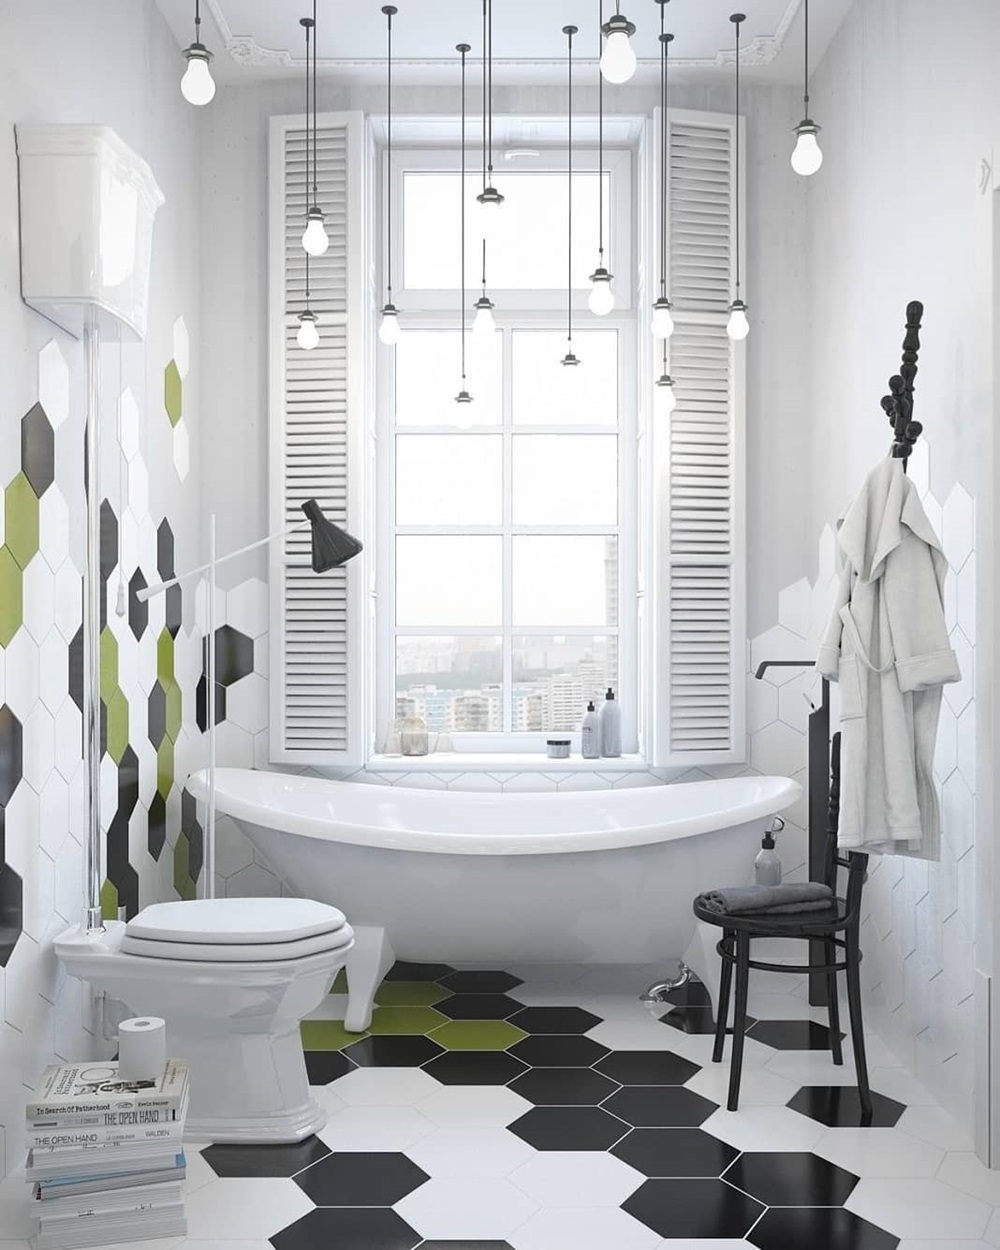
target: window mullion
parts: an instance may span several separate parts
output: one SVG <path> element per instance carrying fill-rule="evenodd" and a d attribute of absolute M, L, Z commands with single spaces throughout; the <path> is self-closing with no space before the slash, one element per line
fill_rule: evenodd
<path fill-rule="evenodd" d="M 513 547 L 512 530 L 513 508 L 512 455 L 513 400 L 512 371 L 512 330 L 506 326 L 501 332 L 503 336 L 501 381 L 502 385 L 503 453 L 503 608 L 503 732 L 509 734 L 513 729 L 513 655 L 512 552 Z"/>

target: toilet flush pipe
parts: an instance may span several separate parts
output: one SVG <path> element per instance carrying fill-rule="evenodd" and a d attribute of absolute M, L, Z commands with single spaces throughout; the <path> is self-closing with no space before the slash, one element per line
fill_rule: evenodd
<path fill-rule="evenodd" d="M 87 933 L 96 935 L 104 931 L 101 903 L 100 740 L 100 645 L 102 580 L 100 570 L 100 510 L 99 487 L 100 457 L 100 328 L 94 318 L 84 325 L 84 349 L 87 398 L 85 440 L 86 563 L 84 581 L 83 658 L 86 690 L 84 737 L 87 786 L 88 829 L 85 850 L 85 900 L 83 926 Z"/>

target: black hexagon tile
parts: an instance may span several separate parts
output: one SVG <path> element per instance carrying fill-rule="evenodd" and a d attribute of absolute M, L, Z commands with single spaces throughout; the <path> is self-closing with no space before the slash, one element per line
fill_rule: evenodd
<path fill-rule="evenodd" d="M 139 592 L 148 588 L 148 583 L 141 569 L 136 569 L 129 580 L 128 589 L 128 617 L 130 630 L 137 640 L 141 638 L 148 626 L 149 612 L 148 601 L 139 600 Z"/>
<path fill-rule="evenodd" d="M 294 1176 L 296 1183 L 320 1207 L 391 1207 L 431 1178 L 403 1153 L 377 1152 L 338 1152 L 326 1156 Z"/>
<path fill-rule="evenodd" d="M 769 1206 L 804 1206 L 827 1207 L 842 1206 L 858 1183 L 859 1177 L 815 1155 L 799 1152 L 753 1152 L 742 1154 L 725 1173 L 725 1179 Z"/>
<path fill-rule="evenodd" d="M 147 701 L 147 728 L 148 738 L 153 747 L 159 748 L 166 734 L 166 693 L 158 680 L 153 686 Z"/>
<path fill-rule="evenodd" d="M 571 1006 L 563 1007 L 525 1007 L 510 1018 L 512 1024 L 530 1034 L 583 1034 L 602 1022 L 600 1018 L 580 1008 Z"/>
<path fill-rule="evenodd" d="M 205 732 L 207 725 L 207 709 L 206 698 L 207 676 L 203 673 L 197 682 L 195 699 L 196 709 L 196 723 L 201 731 Z M 216 693 L 214 715 L 215 723 L 219 724 L 225 721 L 227 711 L 226 688 L 216 681 Z"/>
<path fill-rule="evenodd" d="M 216 651 L 215 655 L 216 681 L 223 686 L 227 687 L 253 671 L 254 661 L 254 652 L 253 639 L 227 624 L 217 629 L 215 639 Z"/>
<path fill-rule="evenodd" d="M 341 1051 L 305 1051 L 305 1061 L 309 1085 L 320 1086 L 326 1085 L 355 1069 L 357 1065 Z"/>
<path fill-rule="evenodd" d="M 537 1150 L 544 1151 L 608 1151 L 630 1129 L 627 1125 L 599 1107 L 583 1106 L 543 1106 L 534 1108 L 509 1125 L 508 1129 Z"/>
<path fill-rule="evenodd" d="M 263 1145 L 235 1144 L 213 1144 L 203 1150 L 201 1156 L 220 1177 L 291 1177 L 330 1154 L 331 1150 L 314 1135 L 300 1142 Z"/>
<path fill-rule="evenodd" d="M 176 574 L 175 569 L 175 550 L 173 533 L 168 519 L 164 518 L 157 528 L 157 571 L 161 581 L 171 580 Z"/>
<path fill-rule="evenodd" d="M 324 1250 L 328 1247 L 338 1250 L 412 1250 L 422 1239 L 396 1212 L 389 1208 L 317 1208 L 269 1239 L 276 1250 Z"/>
<path fill-rule="evenodd" d="M 384 981 L 428 982 L 441 982 L 455 971 L 451 966 L 439 963 L 422 963 L 398 960 L 392 967 L 386 975 Z"/>
<path fill-rule="evenodd" d="M 447 1051 L 424 1065 L 424 1070 L 441 1083 L 447 1085 L 506 1085 L 528 1070 L 527 1065 L 508 1052 L 498 1051 Z"/>
<path fill-rule="evenodd" d="M 904 1105 L 882 1094 L 872 1092 L 872 1117 L 866 1117 L 861 1107 L 859 1091 L 854 1086 L 808 1086 L 800 1089 L 787 1104 L 789 1108 L 831 1127 L 894 1127 L 905 1109 Z"/>
<path fill-rule="evenodd" d="M 512 1081 L 509 1088 L 537 1106 L 595 1105 L 603 1103 L 619 1088 L 613 1081 L 591 1068 L 580 1067 L 576 1068 L 542 1068 L 529 1070 Z M 614 1107 L 609 1104 L 605 1108 L 614 1114 Z"/>
<path fill-rule="evenodd" d="M 532 1067 L 590 1067 L 610 1054 L 607 1048 L 583 1035 L 572 1034 L 568 1035 L 531 1035 L 510 1047 L 510 1053 Z"/>
<path fill-rule="evenodd" d="M 21 468 L 39 499 L 53 483 L 55 475 L 55 438 L 53 429 L 41 404 L 36 403 L 21 420 Z"/>
<path fill-rule="evenodd" d="M 830 1050 L 831 1042 L 831 1034 L 828 1027 L 811 1020 L 775 1020 L 757 1020 L 747 1028 L 747 1035 L 760 1042 L 780 1050 Z M 842 1040 L 845 1035 L 840 1033 Z"/>
<path fill-rule="evenodd" d="M 699 1239 L 738 1240 L 745 1237 L 764 1211 L 764 1206 L 721 1180 L 709 1179 L 667 1180 L 654 1179 L 647 1181 L 622 1204 L 622 1209 L 663 1237 L 679 1242 L 688 1239 L 693 1242 Z M 787 1250 L 808 1245 L 809 1243 L 788 1242 Z"/>
<path fill-rule="evenodd" d="M 506 995 L 494 993 L 459 993 L 435 1003 L 435 1009 L 452 1019 L 486 1019 L 499 1020 L 506 1019 L 523 1010 L 522 1005 Z"/>
<path fill-rule="evenodd" d="M 430 979 L 435 980 L 454 993 L 504 993 L 523 983 L 521 980 L 509 973 L 502 971 L 473 970 L 456 972 L 448 968 L 447 972 L 422 979 Z M 430 965 L 434 969 L 440 966 Z"/>
<path fill-rule="evenodd" d="M 707 1177 L 720 1177 L 737 1158 L 739 1151 L 698 1128 L 635 1128 L 612 1148 L 611 1153 L 649 1178 Z"/>
<path fill-rule="evenodd" d="M 601 1103 L 603 1107 L 627 1123 L 636 1127 L 697 1127 L 718 1109 L 717 1104 L 682 1086 L 625 1086 Z"/>
<path fill-rule="evenodd" d="M 67 660 L 68 692 L 78 710 L 83 711 L 84 689 L 84 650 L 83 646 L 84 638 L 82 624 L 76 632 L 68 647 Z"/>
<path fill-rule="evenodd" d="M 749 1234 L 747 1240 L 762 1250 L 790 1250 L 794 1247 L 807 1247 L 811 1250 L 894 1250 L 899 1244 L 898 1238 L 842 1208 L 824 1209 L 798 1207 L 794 1208 L 777 1208 L 768 1210 Z M 962 1244 L 956 1241 L 956 1250 Z"/>
<path fill-rule="evenodd" d="M 118 561 L 118 521 L 110 501 L 106 498 L 101 502 L 99 518 L 99 541 L 100 571 L 102 583 L 106 582 Z M 102 618 L 101 624 L 102 630 L 107 621 Z"/>
<path fill-rule="evenodd" d="M 683 1085 L 700 1071 L 699 1066 L 669 1051 L 618 1051 L 608 1055 L 595 1065 L 597 1069 L 622 1085 Z"/>
<path fill-rule="evenodd" d="M 158 861 L 166 841 L 166 804 L 164 798 L 158 793 L 154 793 L 150 801 L 148 813 L 147 838 L 147 848 L 153 860 Z"/>
<path fill-rule="evenodd" d="M 9 802 L 23 775 L 23 728 L 19 720 L 10 707 L 5 704 L 0 707 L 0 806 L 5 806 Z"/>
<path fill-rule="evenodd" d="M 418 1067 L 445 1053 L 444 1048 L 425 1035 L 372 1035 L 364 1038 L 346 1047 L 343 1052 L 355 1064 L 362 1067 Z"/>

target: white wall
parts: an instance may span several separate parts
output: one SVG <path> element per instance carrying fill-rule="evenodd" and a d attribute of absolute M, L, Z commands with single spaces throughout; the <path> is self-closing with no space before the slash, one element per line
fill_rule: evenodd
<path fill-rule="evenodd" d="M 810 531 L 833 519 L 888 444 L 888 426 L 879 406 L 889 374 L 898 371 L 905 304 L 916 297 L 926 304 L 915 414 L 926 426 L 932 518 L 940 526 L 953 572 L 947 594 L 949 621 L 966 680 L 946 691 L 938 758 L 944 801 L 944 850 L 941 864 L 881 863 L 868 888 L 864 944 L 868 1008 L 873 1020 L 917 1070 L 930 1089 L 972 1123 L 974 1095 L 975 879 L 989 861 L 974 843 L 977 729 L 975 685 L 983 689 L 985 648 L 976 649 L 976 546 L 973 501 L 989 493 L 990 273 L 976 247 L 982 201 L 976 184 L 978 165 L 1000 133 L 1000 86 L 991 52 L 1000 37 L 1000 8 L 991 0 L 968 0 L 945 6 L 925 0 L 858 0 L 814 75 L 814 115 L 822 123 L 825 164 L 808 188 L 810 377 Z M 986 728 L 988 706 L 980 700 L 979 732 Z"/>
<path fill-rule="evenodd" d="M 180 56 L 153 0 L 104 0 L 96 5 L 57 0 L 0 3 L 0 337 L 4 384 L 0 410 L 0 492 L 22 468 L 21 417 L 40 399 L 54 429 L 55 480 L 39 493 L 39 549 L 22 568 L 23 613 L 7 647 L 0 645 L 0 705 L 10 710 L 24 729 L 24 768 L 2 817 L 7 863 L 22 879 L 23 928 L 0 976 L 0 1174 L 22 1163 L 24 1096 L 47 1062 L 90 1058 L 109 1049 L 96 1034 L 90 994 L 57 965 L 51 939 L 81 916 L 84 903 L 82 846 L 87 824 L 82 762 L 81 716 L 69 692 L 69 642 L 79 625 L 84 547 L 83 465 L 84 379 L 81 344 L 21 303 L 19 282 L 18 191 L 14 130 L 16 123 L 97 123 L 109 125 L 150 164 L 166 198 L 155 222 L 148 335 L 145 344 L 103 349 L 101 496 L 109 499 L 120 525 L 109 554 L 125 568 L 126 581 L 140 567 L 149 583 L 157 578 L 157 529 L 165 519 L 174 533 L 177 568 L 195 564 L 201 549 L 199 456 L 194 446 L 186 470 L 164 403 L 164 369 L 182 346 L 184 320 L 191 354 L 183 386 L 184 423 L 192 442 L 197 442 L 200 319 L 198 305 L 200 174 L 197 118 L 179 96 Z M 192 595 L 186 599 L 183 625 L 162 650 L 171 652 L 181 692 L 181 721 L 158 763 L 148 726 L 148 697 L 157 681 L 157 642 L 165 627 L 164 600 L 151 601 L 149 624 L 139 639 L 114 611 L 118 574 L 112 570 L 108 623 L 118 657 L 116 683 L 126 701 L 128 755 L 102 760 L 105 900 L 134 908 L 174 895 L 175 878 L 185 884 L 186 855 L 174 863 L 181 827 L 180 781 L 199 760 L 200 736 L 194 726 L 194 686 L 201 657 Z M 123 386 L 130 389 L 138 413 L 125 470 L 115 437 L 117 400 Z M 149 808 L 159 785 L 165 792 L 164 843 L 150 842 Z M 9 767 L 10 755 L 0 748 L 0 770 Z M 9 523 L 0 541 L 14 542 Z"/>

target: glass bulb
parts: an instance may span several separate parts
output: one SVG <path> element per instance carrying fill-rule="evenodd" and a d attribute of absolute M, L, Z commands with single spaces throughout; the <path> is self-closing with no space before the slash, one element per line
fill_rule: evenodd
<path fill-rule="evenodd" d="M 493 238 L 501 219 L 499 210 L 502 202 L 489 195 L 486 199 L 478 199 L 480 209 L 479 214 L 480 229 L 483 239 L 488 242 Z"/>
<path fill-rule="evenodd" d="M 189 53 L 187 55 L 187 67 L 181 81 L 181 92 L 185 99 L 193 105 L 200 106 L 208 104 L 215 95 L 216 87 L 210 71 L 206 56 Z"/>
<path fill-rule="evenodd" d="M 670 338 L 674 331 L 675 325 L 670 308 L 664 303 L 657 302 L 654 306 L 651 324 L 651 331 L 654 338 L 661 340 Z"/>
<path fill-rule="evenodd" d="M 628 81 L 634 75 L 637 65 L 636 55 L 632 48 L 629 35 L 624 31 L 613 31 L 607 38 L 605 48 L 600 60 L 600 69 L 606 81 L 616 86 Z"/>
<path fill-rule="evenodd" d="M 605 316 L 613 310 L 615 302 L 615 298 L 609 281 L 605 280 L 593 281 L 588 298 L 588 305 L 592 313 L 597 316 Z"/>
<path fill-rule="evenodd" d="M 669 415 L 676 409 L 677 401 L 675 390 L 673 383 L 663 383 L 657 382 L 656 387 L 655 402 L 661 412 L 665 415 Z"/>
<path fill-rule="evenodd" d="M 299 329 L 296 335 L 298 346 L 305 351 L 313 350 L 319 343 L 319 334 L 315 319 L 310 316 L 304 316 L 300 321 Z"/>
<path fill-rule="evenodd" d="M 811 132 L 803 132 L 799 134 L 791 159 L 791 164 L 794 171 L 801 176 L 807 177 L 817 172 L 823 163 L 823 154 L 819 146 L 816 134 Z"/>
<path fill-rule="evenodd" d="M 322 214 L 314 215 L 310 213 L 307 225 L 302 236 L 302 245 L 305 251 L 311 256 L 322 256 L 329 248 L 329 239 L 324 224 Z"/>
<path fill-rule="evenodd" d="M 496 331 L 496 324 L 491 307 L 482 305 L 477 308 L 472 327 L 472 333 L 477 338 L 485 338 Z"/>
<path fill-rule="evenodd" d="M 750 330 L 750 324 L 748 320 L 745 306 L 731 306 L 730 315 L 727 325 L 727 333 L 730 339 L 736 341 L 741 341 L 747 338 Z"/>
<path fill-rule="evenodd" d="M 385 345 L 392 346 L 398 343 L 401 332 L 397 310 L 387 308 L 383 309 L 382 318 L 378 333 L 380 341 Z"/>

